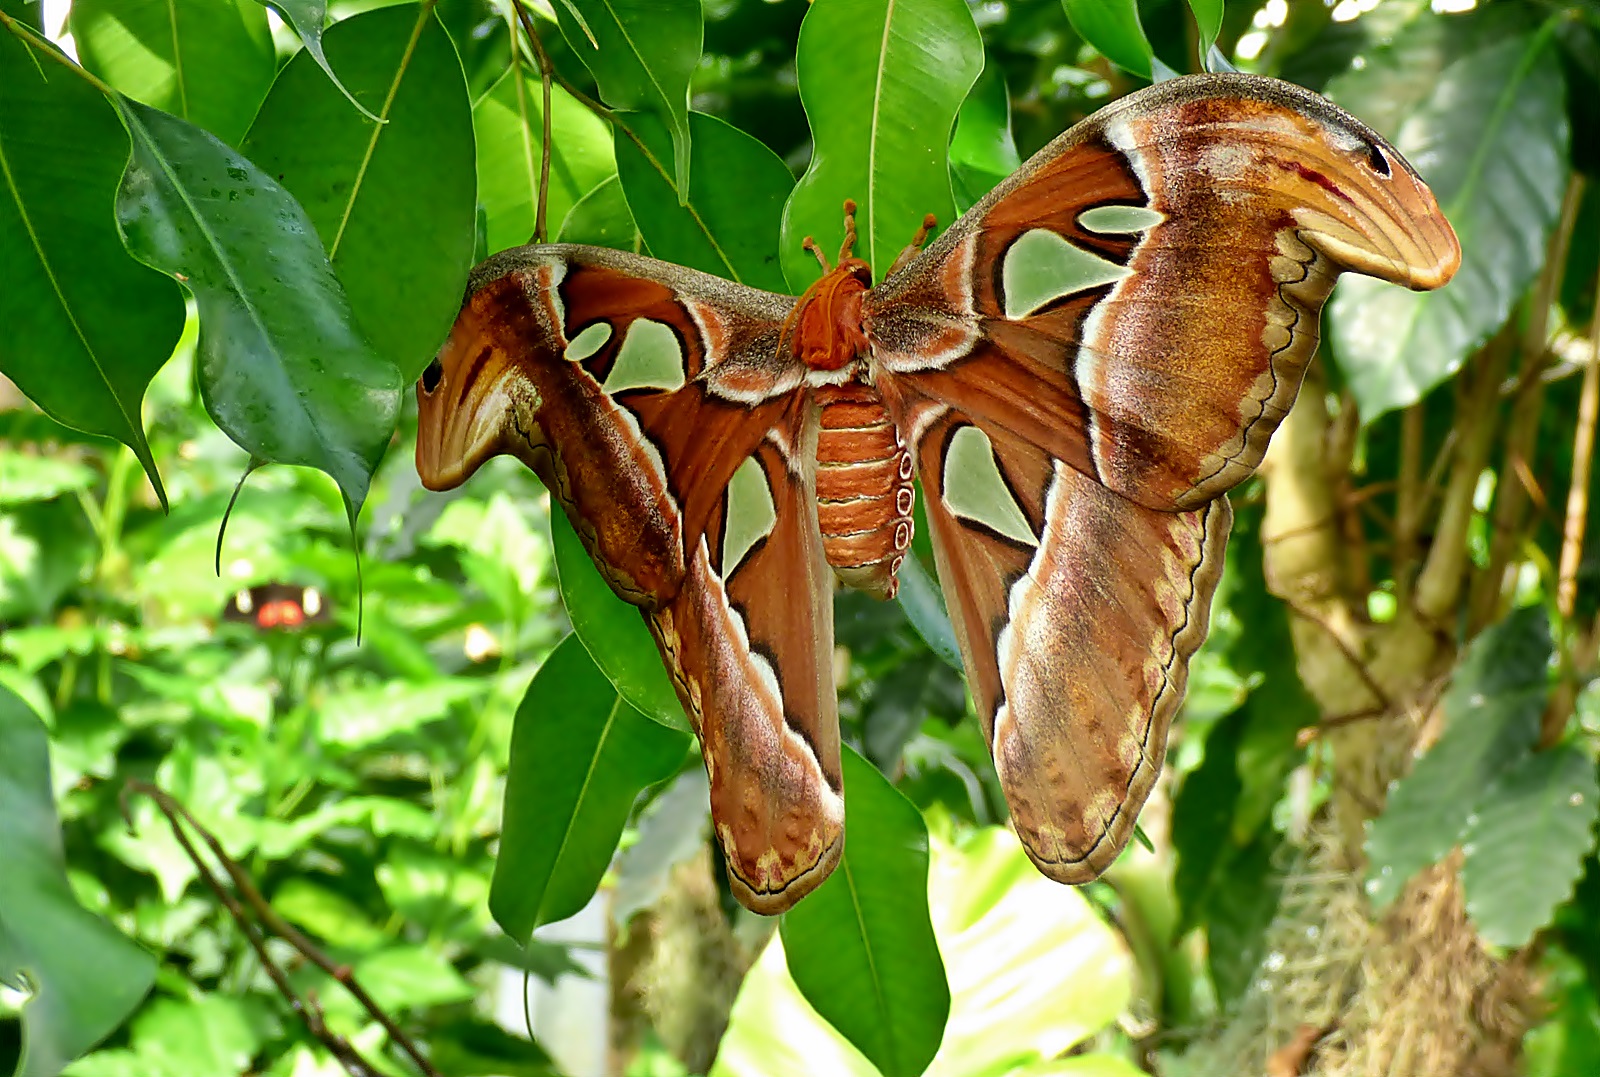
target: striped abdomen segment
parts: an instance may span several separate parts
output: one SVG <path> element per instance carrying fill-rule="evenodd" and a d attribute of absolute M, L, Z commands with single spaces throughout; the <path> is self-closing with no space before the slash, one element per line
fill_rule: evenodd
<path fill-rule="evenodd" d="M 851 383 L 840 386 L 823 386 L 815 392 L 821 409 L 817 453 L 817 481 L 818 517 L 827 559 L 842 583 L 883 598 L 892 598 L 897 590 L 896 572 L 911 542 L 914 498 L 911 456 L 874 389 L 863 384 Z"/>

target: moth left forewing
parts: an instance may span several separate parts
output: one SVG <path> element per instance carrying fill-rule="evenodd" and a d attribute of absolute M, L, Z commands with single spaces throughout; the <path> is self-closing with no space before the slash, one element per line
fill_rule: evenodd
<path fill-rule="evenodd" d="M 710 782 L 714 828 L 728 863 L 730 883 L 746 907 L 768 914 L 783 912 L 821 882 L 838 862 L 843 840 L 842 776 L 832 655 L 832 582 L 816 521 L 814 467 L 815 421 L 807 402 L 798 398 L 780 422 L 735 470 L 709 526 L 691 556 L 687 584 L 676 600 L 651 616 L 652 627 L 699 734 Z"/>

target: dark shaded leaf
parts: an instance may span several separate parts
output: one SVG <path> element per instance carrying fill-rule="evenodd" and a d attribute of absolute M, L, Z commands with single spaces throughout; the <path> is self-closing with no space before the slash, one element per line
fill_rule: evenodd
<path fill-rule="evenodd" d="M 0 280 L 0 325 L 0 370 L 48 414 L 64 424 L 120 440 L 134 451 L 164 504 L 165 494 L 141 421 L 141 404 L 148 383 L 170 355 L 184 324 L 183 300 L 177 288 L 127 256 L 109 208 L 128 155 L 127 134 L 104 98 L 70 68 L 36 55 L 15 35 L 0 29 Z"/>
<path fill-rule="evenodd" d="M 1283 874 L 1273 863 L 1283 845 L 1283 838 L 1268 827 L 1230 859 L 1228 870 L 1219 876 L 1208 907 L 1208 962 L 1219 999 L 1225 1006 L 1242 997 L 1266 952 L 1267 931 L 1276 913 L 1282 890 Z"/>
<path fill-rule="evenodd" d="M 264 8 L 248 0 L 79 0 L 72 4 L 69 24 L 79 57 L 86 68 L 133 99 L 202 127 L 230 145 L 237 145 L 272 83 L 277 63 Z"/>
<path fill-rule="evenodd" d="M 811 1006 L 888 1077 L 918 1077 L 939 1050 L 951 998 L 927 906 L 928 836 L 920 813 L 869 763 L 847 747 L 844 754 L 847 841 L 841 861 L 829 879 L 782 918 L 783 946 L 791 976 Z"/>
<path fill-rule="evenodd" d="M 1496 778 L 1527 757 L 1537 739 L 1539 718 L 1547 695 L 1547 667 L 1552 650 L 1548 621 L 1542 607 L 1525 607 L 1481 634 L 1468 648 L 1457 667 L 1442 703 L 1447 723 L 1442 735 L 1405 777 L 1391 787 L 1384 812 L 1371 823 L 1365 846 L 1368 863 L 1367 892 L 1377 909 L 1387 908 L 1417 871 L 1439 860 L 1458 843 L 1484 792 Z"/>
<path fill-rule="evenodd" d="M 0 982 L 26 989 L 34 996 L 22 1005 L 23 1057 L 17 1077 L 52 1077 L 69 1061 L 83 1053 L 117 1027 L 139 1003 L 153 983 L 156 961 L 105 921 L 81 908 L 68 883 L 50 780 L 47 731 L 37 717 L 15 694 L 0 686 L 0 846 L 5 852 L 5 870 L 0 872 Z"/>
<path fill-rule="evenodd" d="M 329 28 L 325 45 L 357 97 L 385 117 L 382 125 L 355 111 L 304 50 L 281 71 L 242 145 L 242 152 L 295 196 L 315 226 L 364 336 L 409 380 L 418 377 L 444 339 L 458 311 L 472 255 L 475 204 L 474 153 L 470 106 L 455 49 L 436 18 L 415 5 L 398 5 L 353 16 Z"/>
<path fill-rule="evenodd" d="M 622 118 L 643 144 L 642 149 L 619 126 L 614 140 L 619 178 L 634 220 L 652 256 L 767 290 L 782 292 L 787 288 L 777 257 L 782 208 L 794 186 L 792 175 L 780 159 L 760 141 L 717 118 L 693 111 L 687 121 L 693 141 L 691 183 L 685 195 L 672 178 L 669 133 L 657 118 L 647 112 Z"/>
<path fill-rule="evenodd" d="M 930 0 L 914 5 L 884 0 L 815 0 L 805 15 L 796 55 L 797 75 L 814 142 L 812 160 L 784 210 L 782 250 L 784 274 L 791 288 L 799 292 L 821 274 L 816 258 L 802 249 L 802 240 L 810 234 L 832 260 L 843 236 L 842 205 L 847 198 L 857 201 L 860 237 L 855 254 L 871 263 L 879 280 L 931 211 L 945 228 L 955 219 L 947 150 L 957 113 L 983 66 L 982 42 L 964 0 Z"/>
<path fill-rule="evenodd" d="M 394 427 L 401 381 L 397 369 L 373 350 L 354 325 L 353 315 L 308 217 L 290 194 L 258 168 L 207 133 L 168 114 L 129 100 L 120 106 L 133 140 L 133 155 L 116 198 L 117 214 L 130 250 L 143 261 L 181 280 L 195 296 L 200 319 L 197 365 L 202 396 L 213 419 L 233 441 L 259 460 L 316 467 L 333 477 L 344 496 L 351 526 Z"/>
<path fill-rule="evenodd" d="M 616 693 L 575 634 L 557 646 L 532 681 L 518 709 L 507 775 L 503 830 L 488 902 L 495 919 L 513 940 L 525 942 L 538 925 L 566 918 L 581 910 L 593 894 L 611 860 L 631 806 L 641 789 L 667 778 L 683 760 L 691 739 L 652 722 Z"/>
<path fill-rule="evenodd" d="M 1574 746 L 1559 746 L 1524 757 L 1506 770 L 1481 794 L 1463 836 L 1464 859 L 1461 876 L 1467 911 L 1484 939 L 1512 950 L 1525 946 L 1571 895 L 1595 840 L 1594 827 L 1600 796 L 1593 760 Z"/>

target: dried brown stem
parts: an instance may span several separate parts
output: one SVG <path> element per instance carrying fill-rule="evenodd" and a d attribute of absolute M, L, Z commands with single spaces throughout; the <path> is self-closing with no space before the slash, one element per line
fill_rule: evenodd
<path fill-rule="evenodd" d="M 1529 523 L 1526 485 L 1509 479 L 1528 471 L 1545 399 L 1543 374 L 1549 350 L 1549 313 L 1559 286 L 1584 186 L 1582 174 L 1574 173 L 1567 187 L 1558 223 L 1548 243 L 1547 257 L 1529 301 L 1526 323 L 1518 348 L 1523 361 L 1517 377 L 1492 516 L 1488 565 L 1475 583 L 1471 597 L 1470 622 L 1475 632 L 1502 615 L 1514 577 L 1511 567 L 1517 550 L 1522 548 Z"/>
<path fill-rule="evenodd" d="M 1463 587 L 1470 562 L 1467 537 L 1474 511 L 1473 501 L 1479 478 L 1488 460 L 1497 433 L 1496 410 L 1499 402 L 1498 387 L 1514 341 L 1508 328 L 1491 340 L 1464 372 L 1458 392 L 1455 427 L 1460 435 L 1439 513 L 1435 537 L 1416 582 L 1413 608 L 1424 623 L 1435 626 L 1447 622 Z"/>
<path fill-rule="evenodd" d="M 1568 495 L 1562 545 L 1558 571 L 1557 606 L 1563 617 L 1570 619 L 1574 615 L 1577 589 L 1577 576 L 1582 554 L 1587 516 L 1588 496 L 1594 449 L 1597 412 L 1600 408 L 1600 314 L 1594 318 L 1591 334 L 1597 350 L 1591 354 L 1581 390 L 1577 426 L 1574 441 L 1572 477 Z"/>
<path fill-rule="evenodd" d="M 256 920 L 344 986 L 373 1019 L 383 1027 L 393 1043 L 409 1057 L 425 1077 L 441 1077 L 426 1056 L 385 1010 L 378 1006 L 346 965 L 336 964 L 302 933 L 282 919 L 271 907 L 242 867 L 225 850 L 218 839 L 180 802 L 153 784 L 135 779 L 128 782 L 125 790 L 149 796 L 166 818 L 176 838 L 207 883 L 247 937 L 270 978 L 292 1008 L 299 1012 L 313 1035 L 356 1077 L 362 1077 L 379 1072 L 346 1041 L 326 1028 L 314 998 L 301 998 L 280 968 L 270 957 Z M 238 897 L 223 887 L 185 833 L 185 825 L 197 833 L 238 890 Z"/>

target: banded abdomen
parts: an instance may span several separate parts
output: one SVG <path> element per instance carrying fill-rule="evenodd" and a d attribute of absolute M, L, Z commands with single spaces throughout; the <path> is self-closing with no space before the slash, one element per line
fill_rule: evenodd
<path fill-rule="evenodd" d="M 817 388 L 816 399 L 821 408 L 818 440 L 816 489 L 819 522 L 827 559 L 842 583 L 882 598 L 893 598 L 898 586 L 896 573 L 911 542 L 914 498 L 911 455 L 873 388 L 857 383 Z"/>

